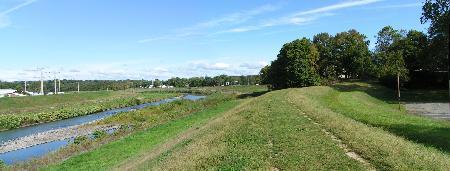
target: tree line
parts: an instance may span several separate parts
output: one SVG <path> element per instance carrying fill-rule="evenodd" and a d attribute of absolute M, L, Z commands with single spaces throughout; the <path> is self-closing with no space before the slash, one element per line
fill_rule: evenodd
<path fill-rule="evenodd" d="M 182 78 L 176 77 L 165 80 L 156 79 L 154 80 L 68 80 L 64 79 L 60 81 L 61 85 L 59 86 L 59 82 L 57 80 L 57 89 L 60 87 L 59 91 L 63 92 L 78 91 L 78 84 L 81 91 L 90 91 L 113 90 L 123 90 L 131 88 L 141 88 L 158 87 L 162 85 L 177 87 L 200 87 L 207 86 L 250 85 L 260 84 L 260 80 L 259 75 L 235 76 L 220 75 L 213 77 L 200 77 Z M 25 81 L 18 81 L 8 82 L 0 81 L 0 89 L 14 89 L 19 92 L 23 92 L 25 87 Z M 40 92 L 40 81 L 27 81 L 27 92 Z M 54 80 L 44 80 L 44 92 L 55 92 Z"/>
<path fill-rule="evenodd" d="M 428 34 L 415 30 L 399 30 L 389 26 L 382 28 L 377 34 L 376 46 L 373 52 L 369 50 L 369 42 L 366 36 L 354 29 L 332 35 L 325 33 L 321 33 L 314 35 L 312 40 L 305 38 L 298 39 L 283 45 L 276 59 L 269 65 L 261 69 L 260 73 L 262 83 L 269 84 L 275 89 L 310 86 L 326 84 L 341 79 L 377 79 L 388 85 L 393 84 L 393 79 L 398 76 L 410 87 L 448 86 L 447 73 L 448 64 L 447 59 L 448 54 L 449 0 L 426 0 L 423 7 L 422 23 L 431 22 Z"/>

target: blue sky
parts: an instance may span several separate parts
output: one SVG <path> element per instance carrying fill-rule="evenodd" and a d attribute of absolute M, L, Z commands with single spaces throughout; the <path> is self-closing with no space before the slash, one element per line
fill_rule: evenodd
<path fill-rule="evenodd" d="M 285 0 L 281 1 L 263 0 L 231 0 L 221 1 L 199 0 L 184 1 L 174 0 L 154 1 L 136 0 L 0 0 L 0 80 L 36 80 L 39 74 L 30 70 L 43 67 L 46 72 L 59 72 L 58 77 L 72 79 L 151 79 L 158 78 L 165 79 L 175 76 L 186 77 L 225 74 L 231 75 L 256 74 L 260 68 L 273 60 L 284 43 L 303 37 L 311 38 L 315 33 L 326 32 L 333 34 L 354 28 L 367 36 L 373 49 L 376 34 L 383 26 L 390 25 L 398 29 L 414 29 L 425 32 L 428 26 L 420 23 L 422 1 L 408 0 Z M 46 78 L 54 77 L 54 74 L 46 74 Z"/>

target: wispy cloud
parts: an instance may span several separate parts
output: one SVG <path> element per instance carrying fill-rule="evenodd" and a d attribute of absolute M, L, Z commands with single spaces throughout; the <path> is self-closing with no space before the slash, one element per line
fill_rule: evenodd
<path fill-rule="evenodd" d="M 176 29 L 172 34 L 168 35 L 153 37 L 148 38 L 140 40 L 138 40 L 138 43 L 144 43 L 162 40 L 167 40 L 183 38 L 198 35 L 206 35 L 209 30 L 220 27 L 233 26 L 240 24 L 252 19 L 257 16 L 270 12 L 275 11 L 281 8 L 281 4 L 276 5 L 268 4 L 250 10 L 233 13 L 229 14 L 203 22 L 201 22 L 192 26 L 183 28 Z"/>
<path fill-rule="evenodd" d="M 341 9 L 353 7 L 358 6 L 366 5 L 381 1 L 383 0 L 355 0 L 353 1 L 348 1 L 335 4 L 318 8 L 310 10 L 298 12 L 293 14 L 292 16 L 294 17 L 297 16 L 311 15 L 312 14 L 324 13 Z"/>
<path fill-rule="evenodd" d="M 380 6 L 372 8 L 373 9 L 391 9 L 404 8 L 419 7 L 423 5 L 422 3 L 418 2 L 419 3 L 414 3 L 400 4 L 390 5 Z"/>
<path fill-rule="evenodd" d="M 17 5 L 13 7 L 0 12 L 0 28 L 4 28 L 10 26 L 12 22 L 10 20 L 8 15 L 13 12 L 18 10 L 22 8 L 32 4 L 33 3 L 37 1 L 38 0 L 27 0 L 23 2 L 22 3 Z"/>
<path fill-rule="evenodd" d="M 257 25 L 243 26 L 234 28 L 219 32 L 220 33 L 235 33 L 253 31 L 276 26 L 287 25 L 304 25 L 323 17 L 336 15 L 330 12 L 342 9 L 371 4 L 376 2 L 383 1 L 381 0 L 359 0 L 357 1 L 347 1 L 318 8 L 309 10 L 296 12 L 279 18 L 267 20 Z"/>
<path fill-rule="evenodd" d="M 304 25 L 309 24 L 323 17 L 327 17 L 336 15 L 333 12 L 338 10 L 371 4 L 382 1 L 384 0 L 348 0 L 343 2 L 308 10 L 295 12 L 278 18 L 264 19 L 259 19 L 259 22 L 254 22 L 256 17 L 260 15 L 280 9 L 282 5 L 264 5 L 245 12 L 239 12 L 230 14 L 204 22 L 199 23 L 190 27 L 182 28 L 177 30 L 178 33 L 162 36 L 149 38 L 137 41 L 140 43 L 145 43 L 154 41 L 176 39 L 184 38 L 194 36 L 204 35 L 211 36 L 228 33 L 240 33 L 260 30 L 276 26 L 291 25 Z M 257 23 L 255 24 L 247 24 L 249 23 Z"/>

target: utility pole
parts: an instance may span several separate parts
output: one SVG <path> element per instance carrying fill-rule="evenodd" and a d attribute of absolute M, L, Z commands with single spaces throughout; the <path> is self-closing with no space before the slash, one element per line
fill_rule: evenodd
<path fill-rule="evenodd" d="M 79 82 L 77 82 L 77 91 L 79 94 L 80 89 Z"/>
<path fill-rule="evenodd" d="M 401 110 L 400 99 L 401 94 L 400 93 L 400 74 L 398 71 L 397 76 L 397 89 L 398 95 L 397 93 L 399 108 L 399 110 Z"/>
<path fill-rule="evenodd" d="M 57 88 L 56 81 L 56 77 L 54 80 L 54 94 L 57 94 Z"/>
<path fill-rule="evenodd" d="M 44 89 L 43 82 L 43 71 L 41 68 L 40 72 L 41 70 L 40 81 L 40 94 L 43 95 L 44 95 L 44 92 L 43 87 Z"/>
<path fill-rule="evenodd" d="M 24 92 L 27 92 L 27 81 L 25 79 L 24 86 Z"/>

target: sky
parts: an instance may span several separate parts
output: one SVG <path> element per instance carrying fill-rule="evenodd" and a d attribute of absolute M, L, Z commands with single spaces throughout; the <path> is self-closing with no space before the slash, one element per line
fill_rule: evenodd
<path fill-rule="evenodd" d="M 390 25 L 397 29 L 414 29 L 426 32 L 428 25 L 420 23 L 422 1 L 414 0 L 247 0 L 225 0 L 220 1 L 202 0 L 181 1 L 177 0 L 94 0 L 0 0 L 0 80 L 6 81 L 27 80 L 38 80 L 40 75 L 39 69 L 43 69 L 44 79 L 102 79 L 167 79 L 173 77 L 213 76 L 221 74 L 234 75 L 257 74 L 261 68 L 274 60 L 283 44 L 302 37 L 312 38 L 315 34 L 323 32 L 334 34 L 351 29 L 355 29 L 367 36 L 372 50 L 375 45 L 375 35 L 382 27 Z"/>

